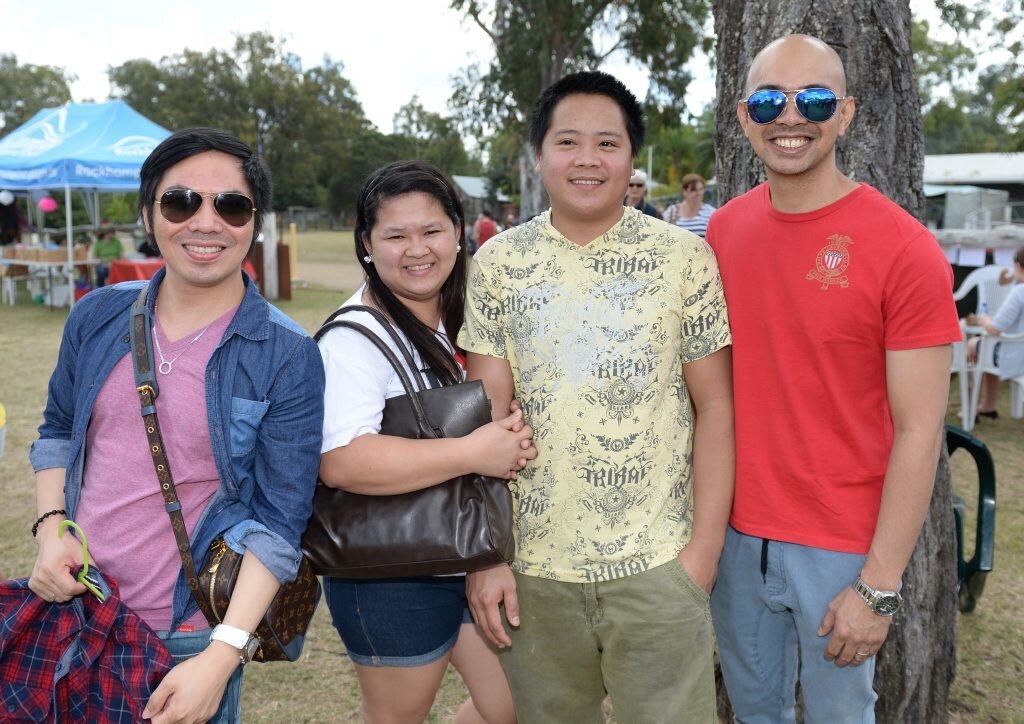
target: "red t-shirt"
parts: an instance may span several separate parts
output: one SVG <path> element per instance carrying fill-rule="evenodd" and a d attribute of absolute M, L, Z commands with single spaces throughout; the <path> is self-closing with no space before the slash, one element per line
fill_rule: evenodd
<path fill-rule="evenodd" d="M 866 553 L 874 533 L 894 429 L 886 393 L 885 351 L 904 350 L 947 344 L 962 338 L 952 295 L 952 271 L 935 239 L 918 221 L 866 184 L 829 206 L 804 214 L 783 214 L 772 208 L 767 182 L 725 205 L 711 217 L 707 238 L 718 257 L 732 330 L 737 449 L 736 493 L 730 524 L 749 535 L 849 553 Z"/>
<path fill-rule="evenodd" d="M 483 246 L 486 241 L 495 236 L 497 232 L 495 221 L 485 217 L 478 220 L 476 232 L 477 236 L 476 240 L 478 248 Z"/>

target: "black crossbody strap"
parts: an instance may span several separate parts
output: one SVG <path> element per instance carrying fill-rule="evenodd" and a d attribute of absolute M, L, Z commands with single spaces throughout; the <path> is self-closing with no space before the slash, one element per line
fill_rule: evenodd
<path fill-rule="evenodd" d="M 211 627 L 217 620 L 205 596 L 201 595 L 199 582 L 185 524 L 166 453 L 157 417 L 155 402 L 159 392 L 156 378 L 151 338 L 151 313 L 147 304 L 148 284 L 141 292 L 131 310 L 130 338 L 136 388 L 138 394 L 149 447 L 161 492 L 170 521 L 188 583 L 194 597 Z"/>

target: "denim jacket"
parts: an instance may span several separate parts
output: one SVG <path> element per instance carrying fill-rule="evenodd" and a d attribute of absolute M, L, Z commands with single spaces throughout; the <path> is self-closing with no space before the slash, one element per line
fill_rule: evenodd
<path fill-rule="evenodd" d="M 221 485 L 197 521 L 190 543 L 198 569 L 205 561 L 211 542 L 222 533 L 233 550 L 250 550 L 283 583 L 294 579 L 301 558 L 300 540 L 310 514 L 319 465 L 323 417 L 324 369 L 316 344 L 298 325 L 263 299 L 247 275 L 244 299 L 207 364 L 205 389 L 209 432 Z M 95 290 L 76 304 L 66 323 L 55 372 L 50 380 L 44 419 L 29 456 L 34 469 L 66 468 L 65 507 L 72 520 L 80 498 L 84 470 L 86 434 L 97 395 L 117 362 L 129 352 L 130 308 L 146 282 L 131 282 Z M 171 632 L 197 610 L 183 570 L 179 570 L 173 593 Z M 152 280 L 148 303 L 152 311 L 164 271 L 160 270 Z M 138 408 L 124 414 L 141 415 Z"/>

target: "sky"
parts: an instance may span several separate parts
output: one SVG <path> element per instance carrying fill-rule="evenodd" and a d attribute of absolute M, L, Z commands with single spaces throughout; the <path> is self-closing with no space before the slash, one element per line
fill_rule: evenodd
<path fill-rule="evenodd" d="M 485 33 L 448 6 L 451 0 L 250 0 L 243 2 L 211 0 L 166 0 L 159 2 L 112 0 L 0 0 L 0 20 L 4 29 L 0 52 L 16 54 L 19 63 L 62 67 L 78 78 L 71 88 L 73 101 L 106 100 L 110 90 L 106 69 L 140 57 L 158 61 L 161 57 L 178 54 L 187 48 L 201 52 L 233 46 L 235 36 L 263 30 L 286 40 L 285 48 L 301 57 L 304 69 L 321 64 L 325 54 L 344 63 L 344 76 L 351 82 L 368 118 L 385 134 L 393 131 L 393 115 L 416 94 L 426 109 L 446 116 L 452 78 L 462 67 L 491 59 L 490 42 Z M 687 109 L 696 116 L 715 96 L 714 76 L 705 57 L 698 56 L 689 64 L 693 79 L 686 100 Z M 647 73 L 617 53 L 601 68 L 617 76 L 642 100 L 647 94 Z M 910 0 L 913 10 L 935 16 L 933 0 Z"/>
<path fill-rule="evenodd" d="M 490 61 L 490 41 L 484 32 L 449 7 L 449 0 L 377 0 L 357 2 L 350 0 L 250 0 L 246 3 L 186 0 L 147 2 L 60 0 L 0 0 L 0 16 L 4 29 L 0 52 L 16 54 L 19 63 L 62 67 L 79 78 L 71 87 L 73 101 L 106 100 L 110 90 L 106 69 L 136 58 L 158 59 L 189 49 L 201 51 L 232 47 L 235 36 L 263 30 L 286 40 L 285 49 L 299 55 L 306 69 L 320 64 L 325 54 L 344 63 L 344 76 L 351 82 L 368 118 L 385 134 L 393 131 L 393 115 L 416 94 L 426 109 L 446 116 L 452 77 L 467 65 Z M 615 57 L 601 68 L 618 76 L 641 100 L 647 93 L 647 74 L 638 66 Z M 688 106 L 695 113 L 714 97 L 714 80 L 705 60 L 693 72 L 701 78 L 692 85 Z"/>

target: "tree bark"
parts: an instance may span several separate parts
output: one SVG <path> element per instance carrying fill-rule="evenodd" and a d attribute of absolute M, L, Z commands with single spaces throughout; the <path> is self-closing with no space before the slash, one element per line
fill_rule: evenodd
<path fill-rule="evenodd" d="M 857 111 L 852 126 L 837 148 L 837 162 L 849 177 L 869 183 L 920 219 L 924 208 L 923 181 L 924 150 L 921 117 L 910 44 L 910 14 L 908 2 L 895 0 L 714 0 L 717 51 L 716 169 L 720 204 L 741 194 L 765 179 L 763 166 L 745 139 L 736 115 L 737 102 L 745 96 L 746 74 L 756 53 L 770 41 L 792 32 L 812 34 L 831 44 L 843 59 L 847 76 L 847 93 L 856 97 Z M 875 687 L 880 697 L 875 711 L 879 722 L 946 722 L 949 685 L 956 666 L 956 568 L 950 475 L 947 456 L 943 450 L 928 518 L 904 579 L 905 609 L 898 614 L 877 661 Z"/>
<path fill-rule="evenodd" d="M 519 222 L 528 220 L 545 210 L 549 204 L 548 197 L 539 174 L 536 170 L 536 163 L 534 151 L 529 141 L 524 141 L 521 148 L 519 158 L 520 182 L 520 197 Z"/>
<path fill-rule="evenodd" d="M 949 458 L 943 446 L 929 513 L 916 548 L 904 577 L 904 608 L 895 618 L 887 640 L 876 661 L 875 688 L 879 698 L 875 708 L 878 722 L 948 722 L 948 690 L 956 672 L 956 642 L 957 600 L 956 549 Z"/>

